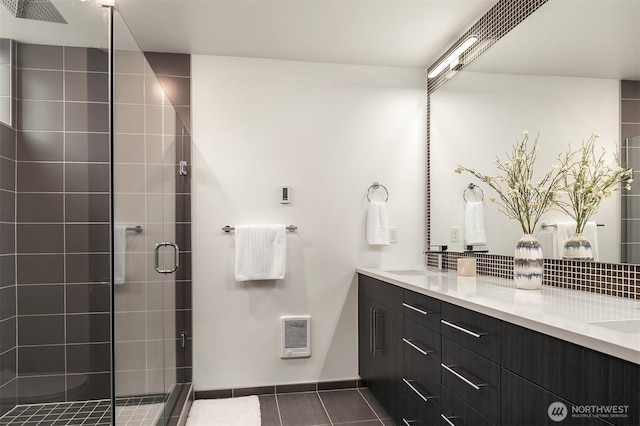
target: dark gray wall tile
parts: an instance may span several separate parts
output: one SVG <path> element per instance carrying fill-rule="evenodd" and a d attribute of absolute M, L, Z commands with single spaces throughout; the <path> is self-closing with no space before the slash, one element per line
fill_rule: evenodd
<path fill-rule="evenodd" d="M 54 375 L 50 376 L 18 377 L 18 404 L 41 403 L 41 396 L 37 396 L 41 393 L 37 390 L 44 388 L 51 389 L 52 394 L 47 397 L 47 402 L 60 402 L 65 401 L 65 375 Z"/>
<path fill-rule="evenodd" d="M 628 123 L 640 123 L 640 100 L 621 100 L 621 121 Z"/>
<path fill-rule="evenodd" d="M 66 282 L 69 283 L 108 282 L 110 278 L 110 256 L 107 254 L 72 254 L 66 256 Z"/>
<path fill-rule="evenodd" d="M 190 67 L 191 59 L 189 54 L 180 54 L 156 52 L 144 52 L 145 57 L 155 74 L 164 75 L 190 77 Z"/>
<path fill-rule="evenodd" d="M 17 252 L 22 254 L 29 253 L 64 253 L 64 226 L 61 224 L 19 224 L 16 226 L 17 230 L 16 242 L 17 240 Z"/>
<path fill-rule="evenodd" d="M 35 284 L 60 283 L 64 283 L 64 255 L 60 254 L 56 255 L 17 255 L 17 284 Z"/>
<path fill-rule="evenodd" d="M 17 99 L 28 100 L 63 100 L 63 75 L 62 71 L 35 70 L 19 70 L 17 73 L 16 86 L 17 84 Z"/>
<path fill-rule="evenodd" d="M 70 373 L 107 372 L 110 370 L 110 343 L 101 343 L 99 344 L 78 344 L 68 345 L 66 349 L 67 359 L 67 371 Z"/>
<path fill-rule="evenodd" d="M 110 312 L 110 288 L 108 284 L 96 283 L 90 284 L 68 284 L 66 287 L 66 313 Z"/>
<path fill-rule="evenodd" d="M 6 38 L 2 38 L 1 40 L 0 38 L 0 64 L 6 64 L 11 63 L 11 39 Z"/>
<path fill-rule="evenodd" d="M 0 353 L 5 352 L 15 347 L 17 342 L 16 337 L 16 316 L 5 320 L 0 321 L 0 336 L 3 336 L 0 340 Z"/>
<path fill-rule="evenodd" d="M 65 157 L 66 161 L 77 162 L 109 162 L 109 135 L 105 133 L 67 133 L 65 136 Z"/>
<path fill-rule="evenodd" d="M 68 192 L 109 192 L 109 177 L 110 169 L 108 164 L 84 163 L 67 163 L 65 170 L 65 190 Z"/>
<path fill-rule="evenodd" d="M 188 310 L 192 308 L 192 281 L 182 281 L 177 284 L 178 286 L 176 293 L 176 309 L 188 309 Z"/>
<path fill-rule="evenodd" d="M 67 102 L 65 105 L 65 129 L 68 131 L 95 132 L 109 132 L 109 107 L 107 103 L 95 103 Z"/>
<path fill-rule="evenodd" d="M 64 62 L 65 70 L 89 71 L 104 72 L 108 72 L 108 55 L 107 51 L 95 48 L 73 47 L 64 47 Z"/>
<path fill-rule="evenodd" d="M 15 379 L 0 387 L 0 416 L 5 414 L 14 408 L 17 404 L 17 379 Z"/>
<path fill-rule="evenodd" d="M 178 270 L 175 274 L 176 274 L 176 280 L 183 281 L 188 281 L 192 279 L 191 266 L 191 252 L 181 252 L 179 256 L 179 260 L 180 266 Z"/>
<path fill-rule="evenodd" d="M 9 127 L 4 124 L 0 123 L 0 156 L 2 156 L 11 159 L 16 159 L 16 154 L 15 131 Z"/>
<path fill-rule="evenodd" d="M 63 194 L 51 193 L 26 193 L 16 193 L 17 217 L 16 221 L 19 223 L 32 223 L 63 222 L 64 210 L 63 202 L 64 198 Z"/>
<path fill-rule="evenodd" d="M 109 90 L 108 73 L 65 72 L 64 77 L 65 84 L 64 88 L 65 98 L 66 101 L 95 102 L 109 102 Z"/>
<path fill-rule="evenodd" d="M 12 380 L 16 377 L 17 368 L 16 359 L 16 349 L 14 348 L 0 356 L 0 386 L 5 384 Z M 0 399 L 2 396 L 0 393 Z"/>
<path fill-rule="evenodd" d="M 65 374 L 65 349 L 64 345 L 53 345 L 51 346 L 40 346 L 18 347 L 18 364 L 19 368 L 18 375 L 23 376 Z"/>
<path fill-rule="evenodd" d="M 17 103 L 17 125 L 19 129 L 24 130 L 59 131 L 64 130 L 64 124 L 63 120 L 64 112 L 64 103 L 57 101 L 20 100 L 18 100 Z"/>
<path fill-rule="evenodd" d="M 622 124 L 621 129 L 621 140 L 624 140 L 623 141 L 628 138 L 638 135 L 640 135 L 640 123 L 636 124 Z"/>
<path fill-rule="evenodd" d="M 15 222 L 15 204 L 16 194 L 11 191 L 0 190 L 0 222 Z"/>
<path fill-rule="evenodd" d="M 20 346 L 29 345 L 39 345 L 64 344 L 64 315 L 43 315 L 41 316 L 20 316 L 18 322 L 18 342 Z"/>
<path fill-rule="evenodd" d="M 17 193 L 17 222 L 63 222 L 63 207 L 64 195 L 53 193 Z"/>
<path fill-rule="evenodd" d="M 15 265 L 16 257 L 13 255 L 4 255 L 0 257 L 0 288 L 15 285 L 16 281 L 16 276 Z"/>
<path fill-rule="evenodd" d="M 105 314 L 76 314 L 66 315 L 66 335 L 67 343 L 85 343 L 110 342 L 110 314 Z"/>
<path fill-rule="evenodd" d="M 109 252 L 110 246 L 110 233 L 108 224 L 67 224 L 65 227 L 65 237 L 66 253 L 73 253 L 104 252 Z"/>
<path fill-rule="evenodd" d="M 65 218 L 66 222 L 109 222 L 109 194 L 71 194 L 67 193 L 65 196 Z"/>
<path fill-rule="evenodd" d="M 171 103 L 174 107 L 181 106 L 190 106 L 190 78 L 166 76 L 158 76 L 158 80 L 163 87 L 165 92 Z"/>
<path fill-rule="evenodd" d="M 67 401 L 81 401 L 102 399 L 106 399 L 110 398 L 110 391 L 111 375 L 108 373 L 99 373 L 95 374 L 82 374 L 78 375 L 78 379 L 82 385 L 73 387 L 75 375 L 67 375 Z"/>
<path fill-rule="evenodd" d="M 60 314 L 64 314 L 65 309 L 64 300 L 64 285 L 40 285 L 18 286 L 18 297 L 17 301 L 18 307 L 18 315 Z"/>
<path fill-rule="evenodd" d="M 17 43 L 16 58 L 16 64 L 18 68 L 51 69 L 62 70 L 63 66 L 63 48 L 60 46 L 44 45 Z"/>
<path fill-rule="evenodd" d="M 0 188 L 5 190 L 14 191 L 16 186 L 15 183 L 15 169 L 16 165 L 15 161 L 0 157 Z"/>
<path fill-rule="evenodd" d="M 634 81 L 623 80 L 621 83 L 621 97 L 629 99 L 640 99 L 640 81 Z"/>
<path fill-rule="evenodd" d="M 63 188 L 63 163 L 43 163 L 19 162 L 17 166 L 17 190 L 20 192 L 62 192 Z"/>
<path fill-rule="evenodd" d="M 176 206 L 176 222 L 191 222 L 191 198 L 190 194 L 175 194 Z"/>
<path fill-rule="evenodd" d="M 191 251 L 191 223 L 177 223 L 175 226 L 175 243 L 177 244 L 181 251 Z"/>
<path fill-rule="evenodd" d="M 4 320 L 16 315 L 16 285 L 12 286 L 6 287 L 0 289 L 0 320 Z"/>
<path fill-rule="evenodd" d="M 64 136 L 64 132 L 39 132 L 19 131 L 17 134 L 17 159 L 20 161 L 63 161 Z"/>
<path fill-rule="evenodd" d="M 0 254 L 11 254 L 15 253 L 15 249 L 16 237 L 15 228 L 14 224 L 8 223 L 0 223 Z"/>

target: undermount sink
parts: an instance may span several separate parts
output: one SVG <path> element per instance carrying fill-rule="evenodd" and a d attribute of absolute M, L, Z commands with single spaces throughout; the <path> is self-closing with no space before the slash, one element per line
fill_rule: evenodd
<path fill-rule="evenodd" d="M 442 274 L 416 269 L 407 269 L 405 270 L 386 270 L 385 272 L 397 275 L 406 276 L 438 276 Z"/>
<path fill-rule="evenodd" d="M 640 319 L 631 319 L 629 320 L 615 320 L 599 321 L 589 322 L 589 324 L 621 332 L 635 334 L 640 334 Z"/>

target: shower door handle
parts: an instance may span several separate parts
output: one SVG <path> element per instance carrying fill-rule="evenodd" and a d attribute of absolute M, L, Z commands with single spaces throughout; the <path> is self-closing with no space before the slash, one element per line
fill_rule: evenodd
<path fill-rule="evenodd" d="M 154 265 L 155 269 L 158 273 L 165 274 L 169 274 L 175 272 L 179 267 L 179 248 L 176 243 L 170 242 L 162 242 L 155 245 L 154 250 Z M 173 247 L 174 251 L 174 267 L 171 269 L 161 269 L 159 265 L 159 249 L 165 246 L 169 246 Z"/>

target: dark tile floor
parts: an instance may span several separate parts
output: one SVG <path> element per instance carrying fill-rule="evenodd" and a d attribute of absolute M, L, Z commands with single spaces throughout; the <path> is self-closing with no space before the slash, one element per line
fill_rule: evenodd
<path fill-rule="evenodd" d="M 369 391 L 365 388 L 311 392 L 268 395 L 259 396 L 262 418 L 262 426 L 327 426 L 331 425 L 350 426 L 390 426 L 395 424 L 384 411 Z"/>

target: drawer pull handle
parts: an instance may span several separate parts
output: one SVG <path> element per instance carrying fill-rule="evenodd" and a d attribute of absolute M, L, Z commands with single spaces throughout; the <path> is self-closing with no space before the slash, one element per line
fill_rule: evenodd
<path fill-rule="evenodd" d="M 404 378 L 403 379 L 404 383 L 408 386 L 425 402 L 426 402 L 430 399 L 431 399 L 435 398 L 433 396 L 427 397 L 426 397 L 419 392 L 410 382 Z"/>
<path fill-rule="evenodd" d="M 426 351 L 416 345 L 409 340 L 405 338 L 402 338 L 403 342 L 407 344 L 419 352 L 423 355 L 425 355 L 425 356 L 435 351 Z"/>
<path fill-rule="evenodd" d="M 452 416 L 448 417 L 443 414 L 441 414 L 441 418 L 444 419 L 449 426 L 455 426 L 455 424 L 454 423 L 450 421 L 450 419 L 454 419 L 456 417 Z"/>
<path fill-rule="evenodd" d="M 402 306 L 410 309 L 424 315 L 428 315 L 430 313 L 406 303 L 402 303 Z"/>
<path fill-rule="evenodd" d="M 454 324 L 445 320 L 441 320 L 441 323 L 448 326 L 477 338 L 481 338 L 483 336 L 487 334 L 488 333 L 476 333 Z"/>
<path fill-rule="evenodd" d="M 487 385 L 485 384 L 478 384 L 478 385 L 472 382 L 452 369 L 448 366 L 442 363 L 441 362 L 441 366 L 449 372 L 453 374 L 460 379 L 472 387 L 476 390 L 480 390 L 482 386 L 483 387 Z"/>

